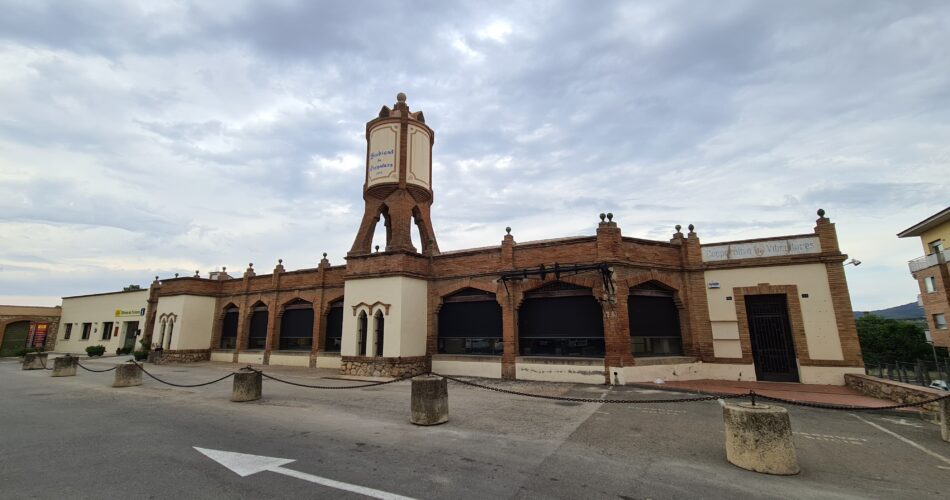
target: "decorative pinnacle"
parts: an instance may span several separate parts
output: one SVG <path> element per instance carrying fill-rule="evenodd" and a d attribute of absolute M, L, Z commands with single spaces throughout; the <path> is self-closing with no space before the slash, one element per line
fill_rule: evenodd
<path fill-rule="evenodd" d="M 327 255 L 327 253 L 325 252 L 322 254 L 324 259 L 326 259 Z"/>
<path fill-rule="evenodd" d="M 826 212 L 825 211 L 824 209 L 819 208 L 817 212 L 817 215 L 820 217 L 824 217 Z"/>
<path fill-rule="evenodd" d="M 159 276 L 155 276 L 155 281 L 159 281 Z"/>
<path fill-rule="evenodd" d="M 278 258 L 278 263 L 282 265 L 283 260 L 281 259 L 283 258 L 279 259 Z"/>
<path fill-rule="evenodd" d="M 396 97 L 397 101 L 400 102 L 405 102 L 407 98 L 406 94 L 402 92 L 399 92 Z"/>
<path fill-rule="evenodd" d="M 378 252 L 379 252 L 380 245 L 379 247 L 379 245 L 375 245 L 375 251 Z"/>
<path fill-rule="evenodd" d="M 248 266 L 251 268 L 253 268 L 253 263 L 249 263 Z"/>
<path fill-rule="evenodd" d="M 599 216 L 601 221 L 604 222 L 606 218 L 606 214 L 605 213 L 601 213 Z"/>
<path fill-rule="evenodd" d="M 505 228 L 506 232 L 506 234 L 510 235 L 511 234 L 511 230 L 512 230 L 510 226 Z"/>
<path fill-rule="evenodd" d="M 692 232 L 694 231 L 695 227 L 693 224 L 689 224 L 688 227 L 689 231 Z"/>
<path fill-rule="evenodd" d="M 178 278 L 179 277 L 179 273 L 175 273 L 174 276 L 176 278 Z"/>
<path fill-rule="evenodd" d="M 607 213 L 606 216 L 608 221 L 612 223 L 613 215 L 612 213 Z"/>
<path fill-rule="evenodd" d="M 195 273 L 195 277 L 199 277 L 200 275 L 200 274 L 199 270 L 196 270 Z"/>
<path fill-rule="evenodd" d="M 682 227 L 680 224 L 675 225 L 676 232 L 680 232 Z"/>

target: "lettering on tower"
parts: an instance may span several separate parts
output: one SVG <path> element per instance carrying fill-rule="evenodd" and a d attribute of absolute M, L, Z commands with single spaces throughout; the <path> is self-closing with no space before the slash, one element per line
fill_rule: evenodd
<path fill-rule="evenodd" d="M 399 178 L 396 164 L 399 153 L 399 139 L 400 124 L 382 124 L 370 131 L 369 141 L 367 175 L 367 182 L 369 186 L 376 184 L 388 182 L 398 182 Z"/>

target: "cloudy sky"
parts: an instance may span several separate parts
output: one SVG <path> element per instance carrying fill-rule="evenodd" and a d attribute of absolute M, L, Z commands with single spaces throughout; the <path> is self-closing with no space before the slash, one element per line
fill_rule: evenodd
<path fill-rule="evenodd" d="M 876 309 L 916 300 L 917 289 L 905 262 L 924 253 L 917 241 L 897 239 L 895 233 L 948 206 L 950 161 L 950 3 L 938 1 L 663 2 L 371 2 L 261 1 L 157 2 L 0 0 L 0 302 L 8 304 L 57 304 L 61 296 L 117 290 L 131 283 L 147 286 L 152 277 L 219 269 L 241 272 L 249 261 L 266 273 L 283 257 L 287 269 L 314 267 L 325 251 L 333 264 L 343 264 L 361 217 L 365 123 L 402 90 L 435 131 L 433 221 L 442 250 L 498 244 L 508 225 L 518 241 L 594 233 L 598 213 L 611 211 L 627 236 L 666 240 L 676 224 L 695 224 L 703 242 L 810 232 L 820 206 L 837 225 L 842 249 L 864 265 L 846 267 L 855 310 Z"/>

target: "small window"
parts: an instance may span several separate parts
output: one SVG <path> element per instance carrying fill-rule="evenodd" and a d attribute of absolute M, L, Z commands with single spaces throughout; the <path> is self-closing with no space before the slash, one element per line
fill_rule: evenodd
<path fill-rule="evenodd" d="M 70 323 L 65 324 L 65 331 L 64 340 L 69 340 L 71 336 L 72 326 L 74 326 Z"/>
<path fill-rule="evenodd" d="M 103 325 L 101 335 L 101 340 L 110 340 L 113 326 L 113 322 L 104 322 Z"/>
<path fill-rule="evenodd" d="M 82 329 L 81 340 L 87 340 L 91 337 L 90 336 L 92 325 L 92 323 L 83 323 L 82 325 Z"/>
<path fill-rule="evenodd" d="M 933 321 L 936 329 L 941 330 L 945 330 L 948 328 L 945 316 L 943 313 L 938 314 L 933 314 Z"/>
<path fill-rule="evenodd" d="M 931 293 L 935 292 L 936 288 L 935 281 L 935 277 L 931 276 L 924 278 L 925 289 L 927 293 Z"/>
<path fill-rule="evenodd" d="M 930 248 L 931 253 L 938 253 L 944 251 L 943 240 L 939 239 L 928 243 L 928 247 Z"/>

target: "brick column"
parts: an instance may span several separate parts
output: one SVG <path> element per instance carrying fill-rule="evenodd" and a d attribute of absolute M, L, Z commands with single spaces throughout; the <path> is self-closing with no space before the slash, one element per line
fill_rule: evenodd
<path fill-rule="evenodd" d="M 845 362 L 852 366 L 860 367 L 864 366 L 848 287 L 843 267 L 843 261 L 847 259 L 847 255 L 841 254 L 838 242 L 835 225 L 825 215 L 824 210 L 819 209 L 814 231 L 820 242 L 822 255 L 836 258 L 831 262 L 825 263 L 839 338 L 843 356 Z"/>
<path fill-rule="evenodd" d="M 630 343 L 629 321 L 627 308 L 628 294 L 626 290 L 618 290 L 615 300 L 607 300 L 601 302 L 603 314 L 605 349 L 605 371 L 608 385 L 610 381 L 609 367 L 633 366 L 635 362 L 631 352 Z"/>
<path fill-rule="evenodd" d="M 263 364 L 267 365 L 269 362 L 270 355 L 275 339 L 275 333 L 279 327 L 280 321 L 283 314 L 283 309 L 278 303 L 278 294 L 274 293 L 274 297 L 268 307 L 268 320 L 266 337 L 265 342 L 265 349 L 263 357 Z"/>
<path fill-rule="evenodd" d="M 683 257 L 685 290 L 681 296 L 684 300 L 684 305 L 688 313 L 689 324 L 688 333 L 684 338 L 684 354 L 695 356 L 704 361 L 712 361 L 714 357 L 712 331 L 706 291 L 706 284 L 702 256 L 700 240 L 691 223 L 687 236 L 683 241 Z"/>
<path fill-rule="evenodd" d="M 513 283 L 509 283 L 510 296 L 507 294 L 498 294 L 497 297 L 502 310 L 503 334 L 502 379 L 516 379 L 516 358 L 518 355 L 518 330 L 516 305 L 519 303 L 521 294 L 520 286 Z"/>

